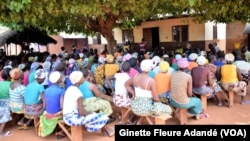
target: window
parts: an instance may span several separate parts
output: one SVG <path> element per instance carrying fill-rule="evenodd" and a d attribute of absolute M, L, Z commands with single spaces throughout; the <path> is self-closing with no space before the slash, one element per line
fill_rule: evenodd
<path fill-rule="evenodd" d="M 179 26 L 173 26 L 172 29 L 173 41 L 175 42 L 179 42 L 188 41 L 188 25 L 183 25 Z"/>
<path fill-rule="evenodd" d="M 97 38 L 97 44 L 100 45 L 101 43 L 101 34 L 99 33 L 96 34 Z"/>
<path fill-rule="evenodd" d="M 217 26 L 215 24 L 213 27 L 213 39 L 217 39 Z"/>

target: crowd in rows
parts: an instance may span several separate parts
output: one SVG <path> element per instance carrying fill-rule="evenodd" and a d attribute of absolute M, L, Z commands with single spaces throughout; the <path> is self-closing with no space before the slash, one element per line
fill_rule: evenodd
<path fill-rule="evenodd" d="M 238 55 L 230 53 L 225 54 L 221 53 L 219 55 L 211 52 L 207 54 L 200 52 L 176 52 L 171 55 L 163 52 L 158 53 L 122 51 L 118 48 L 114 54 L 108 54 L 105 50 L 99 53 L 98 50 L 90 50 L 86 52 L 68 53 L 63 49 L 59 54 L 51 54 L 47 52 L 23 56 L 22 61 L 3 59 L 0 63 L 1 68 L 0 97 L 0 135 L 5 136 L 12 135 L 11 131 L 4 131 L 6 123 L 12 120 L 12 114 L 22 114 L 22 118 L 18 121 L 19 129 L 22 130 L 28 129 L 33 118 L 40 117 L 39 136 L 45 137 L 53 133 L 56 128 L 58 120 L 63 119 L 67 126 L 85 126 L 88 132 L 95 132 L 101 130 L 103 135 L 113 136 L 115 131 L 107 125 L 115 120 L 111 103 L 101 97 L 105 94 L 112 96 L 114 104 L 119 107 L 124 107 L 131 106 L 134 115 L 133 120 L 138 116 L 157 115 L 164 113 L 171 115 L 173 112 L 172 107 L 179 108 L 185 108 L 197 119 L 209 117 L 208 113 L 203 108 L 201 102 L 198 96 L 204 94 L 211 94 L 211 98 L 215 99 L 218 106 L 222 106 L 226 105 L 228 97 L 225 91 L 232 90 L 237 94 L 241 96 L 241 104 L 248 104 L 249 102 L 246 98 L 250 64 L 243 59 Z M 58 137 L 65 135 L 59 128 L 57 133 Z"/>

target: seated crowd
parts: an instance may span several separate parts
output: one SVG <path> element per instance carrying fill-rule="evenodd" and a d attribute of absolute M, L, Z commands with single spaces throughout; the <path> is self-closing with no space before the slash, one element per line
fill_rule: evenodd
<path fill-rule="evenodd" d="M 65 136 L 64 132 L 57 126 L 57 121 L 62 120 L 69 126 L 84 126 L 88 132 L 94 132 L 101 131 L 101 135 L 114 136 L 114 130 L 107 125 L 116 120 L 111 104 L 112 103 L 101 97 L 106 94 L 112 96 L 114 105 L 118 107 L 131 107 L 132 113 L 130 120 L 137 122 L 138 117 L 142 116 L 168 114 L 171 116 L 176 108 L 184 108 L 197 119 L 206 118 L 210 116 L 202 105 L 199 95 L 210 94 L 209 98 L 216 101 L 217 106 L 227 106 L 228 102 L 228 98 L 227 91 L 231 90 L 241 97 L 241 104 L 247 104 L 250 102 L 246 99 L 248 79 L 250 70 L 250 64 L 237 55 L 230 53 L 218 55 L 214 54 L 205 55 L 200 52 L 180 53 L 171 54 L 163 53 L 159 54 L 146 52 L 139 54 L 136 52 L 123 52 L 118 49 L 113 56 L 102 51 L 99 55 L 97 50 L 91 50 L 87 53 L 73 53 L 71 54 L 64 52 L 58 54 L 40 53 L 36 55 L 30 55 L 24 56 L 22 61 L 16 64 L 16 60 L 4 61 L 0 62 L 1 71 L 0 94 L 0 136 L 9 136 L 13 132 L 4 130 L 6 123 L 12 120 L 13 114 L 22 115 L 17 123 L 20 130 L 26 130 L 30 127 L 32 120 L 39 117 L 40 122 L 37 134 L 41 137 L 45 137 L 55 132 L 59 139 Z M 217 58 L 225 58 L 220 60 Z"/>

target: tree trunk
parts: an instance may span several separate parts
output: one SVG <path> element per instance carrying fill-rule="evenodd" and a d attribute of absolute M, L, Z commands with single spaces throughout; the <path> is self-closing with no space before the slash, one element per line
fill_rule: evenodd
<path fill-rule="evenodd" d="M 103 33 L 102 35 L 106 38 L 108 44 L 107 45 L 108 53 L 110 54 L 114 54 L 114 49 L 116 45 L 116 43 L 114 37 L 112 33 L 112 31 L 111 29 L 111 33 L 105 33 L 107 34 Z"/>
<path fill-rule="evenodd" d="M 113 15 L 111 15 L 107 14 L 106 16 L 105 14 L 105 19 L 101 18 L 103 17 L 98 17 L 95 19 L 89 19 L 89 28 L 93 31 L 98 32 L 105 38 L 106 38 L 108 45 L 107 44 L 108 53 L 113 54 L 114 54 L 114 49 L 116 45 L 116 43 L 113 34 L 113 28 L 116 22 L 117 17 L 116 17 Z"/>

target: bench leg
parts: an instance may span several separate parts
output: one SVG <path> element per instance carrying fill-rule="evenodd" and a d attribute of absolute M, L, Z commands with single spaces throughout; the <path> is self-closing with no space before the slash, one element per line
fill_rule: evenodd
<path fill-rule="evenodd" d="M 180 123 L 181 125 L 185 125 L 187 122 L 187 109 L 180 109 L 180 115 L 179 113 L 180 119 L 179 117 Z"/>
<path fill-rule="evenodd" d="M 229 107 L 232 107 L 234 103 L 234 92 L 232 91 L 227 92 L 229 93 Z"/>
<path fill-rule="evenodd" d="M 155 118 L 155 125 L 165 125 L 165 123 L 166 125 L 165 120 L 157 118 Z"/>
<path fill-rule="evenodd" d="M 121 118 L 122 124 L 126 124 L 128 120 L 131 110 L 132 109 L 125 108 L 121 108 Z"/>
<path fill-rule="evenodd" d="M 67 129 L 66 130 L 65 124 L 59 121 L 58 120 L 58 124 L 60 127 L 69 138 L 71 141 L 72 141 L 72 139 L 71 135 Z"/>
<path fill-rule="evenodd" d="M 145 118 L 144 116 L 141 116 L 137 121 L 136 125 L 140 125 L 144 123 L 143 122 Z"/>
<path fill-rule="evenodd" d="M 71 131 L 72 141 L 83 141 L 83 137 L 82 126 L 71 126 Z"/>
<path fill-rule="evenodd" d="M 203 95 L 200 95 L 202 104 L 204 111 L 208 110 L 207 109 L 207 97 L 204 93 Z"/>

